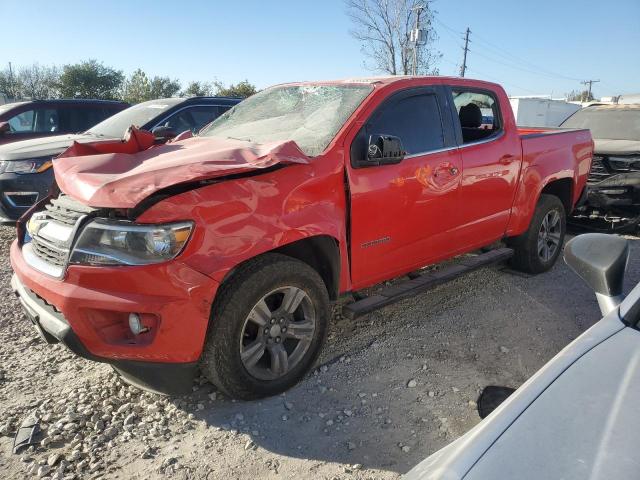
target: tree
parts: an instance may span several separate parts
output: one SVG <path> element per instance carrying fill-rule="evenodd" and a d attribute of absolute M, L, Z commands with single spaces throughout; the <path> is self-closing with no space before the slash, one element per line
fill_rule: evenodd
<path fill-rule="evenodd" d="M 36 63 L 28 67 L 22 67 L 15 72 L 11 72 L 7 69 L 0 73 L 0 91 L 6 94 L 8 98 L 19 99 L 27 98 L 34 99 L 47 99 L 59 97 L 59 85 L 60 69 L 54 66 L 50 67 L 43 67 Z"/>
<path fill-rule="evenodd" d="M 65 65 L 60 80 L 60 93 L 62 97 L 73 98 L 83 98 L 114 99 L 118 98 L 124 79 L 123 73 L 106 66 L 94 60 L 89 60 L 73 65 Z"/>
<path fill-rule="evenodd" d="M 155 99 L 171 97 L 175 95 L 180 89 L 180 84 L 178 80 L 172 80 L 168 77 L 162 77 L 156 76 L 150 80 L 143 70 L 137 69 L 124 83 L 122 93 L 122 99 L 127 102 L 133 104 Z"/>
<path fill-rule="evenodd" d="M 180 95 L 184 97 L 199 96 L 208 96 L 212 95 L 212 86 L 205 82 L 192 81 L 188 85 L 186 89 Z"/>
<path fill-rule="evenodd" d="M 220 96 L 237 97 L 242 98 L 246 98 L 256 93 L 257 91 L 256 86 L 245 80 L 236 84 L 232 84 L 226 87 L 220 82 L 214 82 L 213 86 L 217 89 L 214 95 Z"/>
<path fill-rule="evenodd" d="M 145 72 L 140 69 L 136 69 L 131 75 L 123 84 L 122 99 L 127 103 L 134 104 L 146 101 L 150 99 L 151 91 L 151 84 Z"/>
<path fill-rule="evenodd" d="M 180 82 L 176 79 L 177 80 L 172 80 L 168 77 L 163 77 L 155 76 L 151 81 L 150 99 L 166 98 L 171 97 L 177 95 L 180 90 L 181 86 Z"/>
<path fill-rule="evenodd" d="M 595 100 L 595 97 L 587 90 L 579 91 L 573 90 L 567 94 L 566 93 L 567 101 L 571 101 L 588 102 Z"/>
<path fill-rule="evenodd" d="M 0 71 L 0 92 L 10 99 L 21 99 L 22 86 L 19 81 L 16 77 L 15 73 L 10 72 L 8 68 L 7 69 Z"/>
<path fill-rule="evenodd" d="M 420 17 L 421 28 L 427 31 L 426 43 L 419 48 L 416 70 L 418 74 L 439 74 L 435 65 L 442 55 L 433 48 L 433 44 L 437 38 L 433 26 L 435 12 L 431 9 L 431 0 L 345 0 L 348 14 L 354 25 L 351 35 L 361 42 L 361 50 L 368 60 L 364 62 L 365 68 L 388 73 L 392 75 L 402 74 L 406 75 L 411 74 L 413 63 L 413 44 L 410 40 L 411 30 L 415 28 L 417 6 L 423 7 Z"/>

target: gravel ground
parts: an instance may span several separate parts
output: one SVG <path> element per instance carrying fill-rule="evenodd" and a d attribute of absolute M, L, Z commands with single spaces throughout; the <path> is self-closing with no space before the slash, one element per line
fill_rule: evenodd
<path fill-rule="evenodd" d="M 501 269 L 483 269 L 417 297 L 396 304 L 353 322 L 336 313 L 327 344 L 316 370 L 287 394 L 257 402 L 234 402 L 217 393 L 203 378 L 198 381 L 191 396 L 169 398 L 143 393 L 121 382 L 109 367 L 76 358 L 59 345 L 49 346 L 40 340 L 10 291 L 9 245 L 15 231 L 0 226 L 0 478 L 107 479 L 149 478 L 238 479 L 242 478 L 395 479 L 431 453 L 460 436 L 479 421 L 474 405 L 480 389 L 489 384 L 517 387 L 564 346 L 600 318 L 594 294 L 561 263 L 547 273 L 533 278 Z M 16 427 L 31 411 L 36 413 L 46 434 L 40 446 L 16 456 L 10 452 Z M 640 280 L 640 255 L 633 256 L 627 278 L 628 287 Z M 637 239 L 633 238 L 634 253 L 638 251 Z"/>

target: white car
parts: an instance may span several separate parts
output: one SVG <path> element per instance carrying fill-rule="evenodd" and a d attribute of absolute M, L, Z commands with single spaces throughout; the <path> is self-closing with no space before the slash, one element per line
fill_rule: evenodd
<path fill-rule="evenodd" d="M 446 479 L 484 480 L 513 479 L 613 480 L 640 479 L 640 347 L 640 283 L 624 299 L 622 295 L 622 283 L 629 253 L 628 242 L 620 237 L 600 234 L 586 234 L 574 238 L 565 246 L 565 262 L 595 290 L 603 318 L 565 348 L 511 395 L 479 424 L 457 440 L 430 456 L 407 473 L 406 480 Z"/>

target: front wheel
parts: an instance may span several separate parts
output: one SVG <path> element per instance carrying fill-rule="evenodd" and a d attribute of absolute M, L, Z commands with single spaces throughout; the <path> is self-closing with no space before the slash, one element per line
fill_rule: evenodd
<path fill-rule="evenodd" d="M 522 271 L 535 274 L 545 272 L 552 268 L 561 252 L 566 230 L 566 215 L 563 203 L 555 195 L 541 194 L 529 227 L 525 233 L 512 239 L 509 243 L 515 250 L 510 264 L 515 268 Z"/>
<path fill-rule="evenodd" d="M 327 290 L 319 274 L 307 264 L 280 254 L 267 254 L 245 264 L 221 288 L 212 313 L 211 324 L 200 363 L 203 373 L 221 390 L 229 396 L 246 400 L 279 394 L 297 383 L 311 367 L 317 356 L 325 339 L 330 310 Z"/>

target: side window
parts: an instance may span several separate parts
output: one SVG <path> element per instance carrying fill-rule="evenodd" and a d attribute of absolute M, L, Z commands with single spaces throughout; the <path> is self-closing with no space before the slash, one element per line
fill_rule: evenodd
<path fill-rule="evenodd" d="M 60 126 L 58 113 L 56 109 L 37 109 L 26 111 L 16 115 L 8 120 L 12 132 L 21 132 L 46 133 L 50 132 L 54 133 L 60 131 Z"/>
<path fill-rule="evenodd" d="M 437 98 L 435 94 L 417 94 L 396 100 L 392 100 L 381 107 L 368 122 L 366 127 L 367 135 L 376 134 L 385 134 L 399 137 L 407 154 L 413 154 L 424 153 L 445 147 L 444 134 Z"/>
<path fill-rule="evenodd" d="M 30 132 L 34 132 L 34 110 L 28 110 L 14 116 L 9 119 L 8 122 L 12 133 Z"/>
<path fill-rule="evenodd" d="M 195 107 L 190 109 L 191 114 L 194 122 L 194 131 L 199 131 L 203 127 L 214 120 L 222 113 L 227 110 L 223 107 L 212 106 L 208 107 L 203 106 L 199 107 Z"/>
<path fill-rule="evenodd" d="M 108 116 L 106 110 L 101 107 L 95 107 L 77 106 L 75 107 L 69 107 L 61 111 L 61 128 L 63 128 L 65 133 L 77 133 L 84 132 L 98 123 Z"/>
<path fill-rule="evenodd" d="M 191 116 L 189 109 L 185 109 L 176 113 L 163 122 L 162 126 L 170 127 L 178 134 L 179 134 L 187 130 L 193 130 L 194 122 Z"/>
<path fill-rule="evenodd" d="M 499 104 L 493 94 L 487 92 L 483 92 L 461 89 L 452 89 L 454 103 L 457 111 L 463 139 L 463 143 L 470 143 L 490 138 L 502 131 L 502 123 L 500 113 Z"/>

